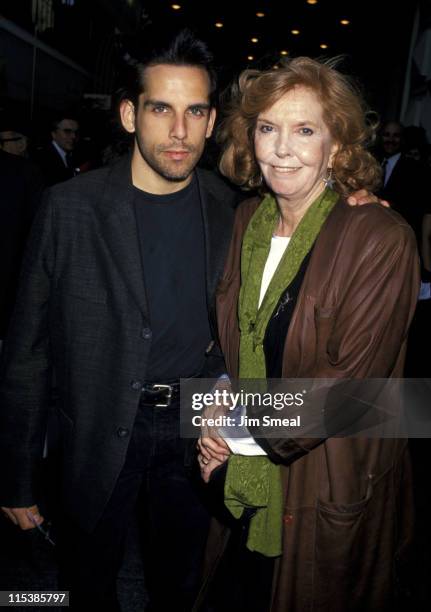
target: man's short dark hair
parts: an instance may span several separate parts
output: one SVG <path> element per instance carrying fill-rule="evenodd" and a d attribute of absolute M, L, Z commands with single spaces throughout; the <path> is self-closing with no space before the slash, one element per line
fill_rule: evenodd
<path fill-rule="evenodd" d="M 133 67 L 127 84 L 120 97 L 130 99 L 136 106 L 140 94 L 145 91 L 145 72 L 148 67 L 163 64 L 178 66 L 196 67 L 205 70 L 209 76 L 210 86 L 210 105 L 215 106 L 215 96 L 217 85 L 217 79 L 215 69 L 213 65 L 213 56 L 205 42 L 199 39 L 188 29 L 183 29 L 174 36 L 165 37 L 165 41 L 159 38 L 153 43 L 149 39 L 141 47 L 138 61 Z"/>
<path fill-rule="evenodd" d="M 71 112 L 59 112 L 52 117 L 50 124 L 50 131 L 52 132 L 57 130 L 59 126 L 60 123 L 64 120 L 70 120 L 79 123 L 79 121 L 75 114 Z"/>

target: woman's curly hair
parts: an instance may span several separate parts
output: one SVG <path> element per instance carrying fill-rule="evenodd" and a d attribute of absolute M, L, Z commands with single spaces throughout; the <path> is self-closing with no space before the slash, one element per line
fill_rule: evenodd
<path fill-rule="evenodd" d="M 371 113 L 367 112 L 363 99 L 355 85 L 345 76 L 333 68 L 339 59 L 322 62 L 305 57 L 299 57 L 288 61 L 278 68 L 264 71 L 248 70 L 242 72 L 237 83 L 232 87 L 230 100 L 226 106 L 226 113 L 219 131 L 218 140 L 222 147 L 222 154 L 219 166 L 221 172 L 233 182 L 247 189 L 255 189 L 262 184 L 262 176 L 254 154 L 254 136 L 258 114 L 268 109 L 290 90 L 297 86 L 303 86 L 314 92 L 323 109 L 323 119 L 332 137 L 339 147 L 333 161 L 334 188 L 343 195 L 362 188 L 372 191 L 378 186 L 381 178 L 380 166 L 366 148 L 374 139 L 378 121 L 370 119 Z"/>

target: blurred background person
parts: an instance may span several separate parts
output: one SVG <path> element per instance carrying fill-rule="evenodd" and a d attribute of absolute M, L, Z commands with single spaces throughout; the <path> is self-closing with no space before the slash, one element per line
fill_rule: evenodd
<path fill-rule="evenodd" d="M 425 128 L 411 125 L 404 128 L 403 137 L 404 135 L 404 145 L 403 147 L 406 157 L 411 159 L 424 165 L 426 165 L 429 151 L 429 144 L 427 138 Z"/>
<path fill-rule="evenodd" d="M 79 124 L 77 120 L 68 114 L 60 114 L 53 122 L 51 128 L 51 142 L 36 154 L 36 159 L 42 170 L 45 180 L 47 186 L 66 181 L 77 174 L 77 165 L 74 153 L 79 137 Z"/>
<path fill-rule="evenodd" d="M 425 215 L 431 214 L 431 193 L 425 165 L 412 158 L 417 144 L 417 136 L 415 140 L 415 147 L 412 147 L 412 134 L 418 131 L 407 128 L 410 135 L 406 141 L 404 126 L 397 121 L 388 121 L 382 125 L 380 137 L 380 149 L 376 153 L 381 162 L 383 174 L 382 185 L 379 196 L 390 202 L 393 209 L 400 213 L 413 228 L 421 257 L 422 269 L 422 279 L 427 280 L 427 275 L 424 269 L 422 248 L 423 242 L 423 223 Z"/>
<path fill-rule="evenodd" d="M 0 149 L 5 152 L 16 156 L 27 157 L 28 153 L 28 132 L 26 128 L 17 121 L 9 117 L 0 117 Z"/>

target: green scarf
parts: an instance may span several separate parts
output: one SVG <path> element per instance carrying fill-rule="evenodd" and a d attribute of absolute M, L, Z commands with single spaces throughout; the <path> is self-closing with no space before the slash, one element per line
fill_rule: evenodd
<path fill-rule="evenodd" d="M 296 276 L 303 260 L 311 248 L 323 224 L 338 198 L 338 194 L 327 188 L 308 209 L 295 231 L 272 279 L 259 309 L 258 306 L 262 276 L 270 250 L 273 233 L 279 218 L 279 209 L 273 196 L 267 196 L 256 211 L 249 224 L 243 240 L 241 259 L 241 275 L 242 281 L 239 299 L 239 325 L 241 334 L 240 347 L 240 378 L 266 378 L 266 373 L 263 340 L 269 321 L 282 294 Z"/>
<path fill-rule="evenodd" d="M 273 233 L 279 218 L 279 209 L 273 196 L 267 195 L 250 221 L 244 236 L 241 255 L 241 276 L 242 280 L 238 308 L 240 333 L 239 378 L 262 379 L 267 378 L 263 345 L 265 332 L 271 317 L 282 294 L 298 273 L 302 262 L 312 247 L 325 221 L 340 196 L 327 187 L 308 209 L 295 231 L 273 276 L 259 309 L 258 306 L 263 272 L 270 250 Z M 225 504 L 236 518 L 241 517 L 244 507 L 256 507 L 256 512 L 250 522 L 247 547 L 268 556 L 279 556 L 282 551 L 282 521 L 283 505 L 280 468 L 265 457 L 238 456 L 230 456 L 225 485 Z"/>

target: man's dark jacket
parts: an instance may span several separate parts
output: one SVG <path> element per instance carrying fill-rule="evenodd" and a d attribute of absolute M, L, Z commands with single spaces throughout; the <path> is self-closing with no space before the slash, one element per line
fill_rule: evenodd
<path fill-rule="evenodd" d="M 151 333 L 133 202 L 134 192 L 131 182 L 130 160 L 127 156 L 114 166 L 88 173 L 50 190 L 35 221 L 25 259 L 18 298 L 3 356 L 0 393 L 0 505 L 11 507 L 27 506 L 37 502 L 36 477 L 44 440 L 50 381 L 50 364 L 54 365 L 59 394 L 58 408 L 63 459 L 62 475 L 64 502 L 68 512 L 86 529 L 93 529 L 110 496 L 123 464 L 139 402 L 141 382 L 144 378 L 151 342 Z M 206 285 L 211 327 L 215 336 L 214 295 L 218 279 L 222 272 L 230 237 L 236 196 L 223 182 L 210 172 L 197 170 L 204 225 L 206 256 Z M 211 375 L 212 363 L 218 358 L 209 352 L 204 374 Z"/>
<path fill-rule="evenodd" d="M 0 312 L 0 338 L 4 338 L 14 304 L 21 262 L 25 245 L 31 225 L 33 219 L 40 201 L 43 188 L 43 180 L 38 168 L 26 159 L 0 151 Z"/>
<path fill-rule="evenodd" d="M 73 167 L 66 167 L 61 156 L 52 143 L 50 143 L 36 155 L 36 161 L 40 167 L 43 173 L 46 186 L 51 186 L 58 183 L 64 182 L 74 177 L 75 172 Z M 74 164 L 73 156 L 71 163 Z"/>

